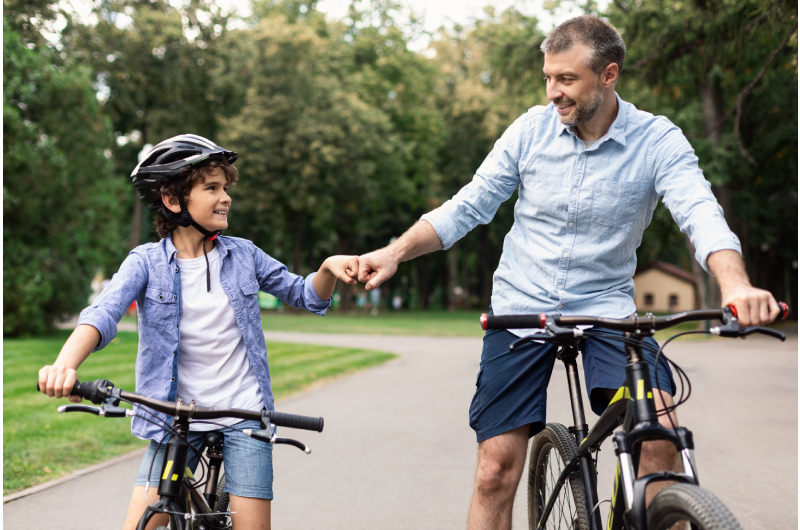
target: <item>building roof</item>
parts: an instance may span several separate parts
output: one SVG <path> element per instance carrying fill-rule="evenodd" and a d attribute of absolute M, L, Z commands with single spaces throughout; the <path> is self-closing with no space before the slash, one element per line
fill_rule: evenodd
<path fill-rule="evenodd" d="M 651 269 L 656 269 L 673 276 L 693 284 L 693 285 L 697 283 L 695 277 L 690 272 L 686 271 L 675 265 L 664 262 L 654 261 L 640 268 L 638 268 L 635 274 L 637 275 Z"/>

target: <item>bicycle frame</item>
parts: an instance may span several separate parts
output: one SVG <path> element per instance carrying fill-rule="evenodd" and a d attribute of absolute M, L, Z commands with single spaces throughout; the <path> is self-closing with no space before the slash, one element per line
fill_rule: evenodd
<path fill-rule="evenodd" d="M 623 425 L 623 430 L 615 434 L 612 441 L 617 458 L 617 463 L 610 509 L 607 524 L 607 530 L 620 530 L 624 525 L 631 530 L 643 530 L 647 529 L 645 490 L 649 483 L 668 480 L 698 485 L 691 432 L 684 428 L 670 429 L 660 426 L 655 406 L 648 364 L 644 360 L 640 345 L 625 345 L 627 361 L 625 385 L 620 388 L 591 430 L 585 422 L 579 375 L 576 361 L 579 350 L 577 344 L 568 344 L 559 348 L 558 357 L 566 367 L 574 425 L 570 430 L 574 433 L 578 447 L 577 455 L 564 466 L 538 524 L 538 528 L 544 528 L 560 490 L 577 466 L 580 471 L 587 502 L 587 514 L 591 530 L 603 530 L 599 510 L 595 509 L 598 504 L 595 463 L 592 455 L 619 425 Z M 637 479 L 642 440 L 666 439 L 675 445 L 681 457 L 683 472 L 658 472 Z M 627 332 L 627 338 L 638 338 Z"/>
<path fill-rule="evenodd" d="M 210 446 L 208 477 L 204 494 L 200 494 L 189 481 L 192 477 L 190 469 L 186 468 L 186 463 L 190 449 L 185 439 L 189 431 L 189 420 L 180 418 L 175 421 L 173 429 L 179 436 L 172 436 L 168 442 L 164 455 L 158 489 L 159 500 L 147 507 L 137 526 L 137 530 L 144 530 L 152 517 L 160 513 L 169 513 L 171 528 L 175 530 L 189 530 L 193 527 L 186 515 L 190 513 L 190 503 L 194 505 L 196 517 L 200 517 L 197 530 L 210 530 L 213 526 L 211 520 L 202 516 L 212 514 L 217 494 L 216 483 L 222 463 L 217 446 Z"/>

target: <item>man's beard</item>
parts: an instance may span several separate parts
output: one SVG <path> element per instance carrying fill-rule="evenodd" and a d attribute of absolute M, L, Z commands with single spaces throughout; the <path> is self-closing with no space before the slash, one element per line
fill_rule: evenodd
<path fill-rule="evenodd" d="M 572 113 L 564 117 L 560 117 L 561 122 L 565 125 L 575 127 L 587 123 L 594 117 L 604 100 L 604 96 L 601 85 L 597 81 L 591 94 L 587 100 L 582 102 L 575 102 L 575 107 Z M 554 100 L 554 104 L 559 105 L 566 103 L 572 103 L 574 102 L 563 97 L 558 100 Z"/>

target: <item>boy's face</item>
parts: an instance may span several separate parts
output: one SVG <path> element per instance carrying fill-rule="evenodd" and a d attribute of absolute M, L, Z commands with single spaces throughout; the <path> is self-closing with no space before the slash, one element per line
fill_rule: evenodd
<path fill-rule="evenodd" d="M 194 221 L 210 231 L 223 230 L 228 227 L 227 217 L 232 201 L 227 192 L 229 185 L 222 169 L 215 168 L 206 174 L 204 182 L 196 182 L 192 188 L 188 197 L 187 208 Z M 164 200 L 168 208 L 177 214 L 181 211 L 177 200 L 165 195 Z"/>

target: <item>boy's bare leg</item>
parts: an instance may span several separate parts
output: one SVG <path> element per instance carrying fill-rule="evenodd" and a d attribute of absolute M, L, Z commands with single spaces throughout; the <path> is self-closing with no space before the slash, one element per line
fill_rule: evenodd
<path fill-rule="evenodd" d="M 145 487 L 141 486 L 134 486 L 133 492 L 123 528 L 123 530 L 135 530 L 148 504 L 145 498 Z M 147 526 L 147 530 L 152 530 L 159 526 L 167 526 L 169 521 L 168 515 L 163 514 L 159 514 L 151 518 Z M 150 487 L 148 491 L 148 500 L 151 505 L 159 499 L 157 487 Z"/>
<path fill-rule="evenodd" d="M 234 530 L 270 530 L 271 526 L 271 500 L 230 495 L 230 508 L 232 512 L 232 522 Z"/>
<path fill-rule="evenodd" d="M 231 511 L 236 512 L 232 516 L 233 529 L 271 530 L 271 500 L 251 498 L 230 495 Z M 144 497 L 144 486 L 135 486 L 124 525 L 123 530 L 135 530 L 144 512 L 148 505 Z M 153 530 L 159 526 L 168 526 L 168 515 L 160 514 L 153 517 L 147 525 L 147 530 Z M 158 500 L 157 488 L 151 487 L 148 492 L 148 499 L 151 505 Z"/>
<path fill-rule="evenodd" d="M 530 429 L 529 424 L 480 442 L 478 448 L 478 461 L 473 496 L 470 508 L 468 524 L 469 530 L 510 530 L 513 502 L 524 466 Z"/>

